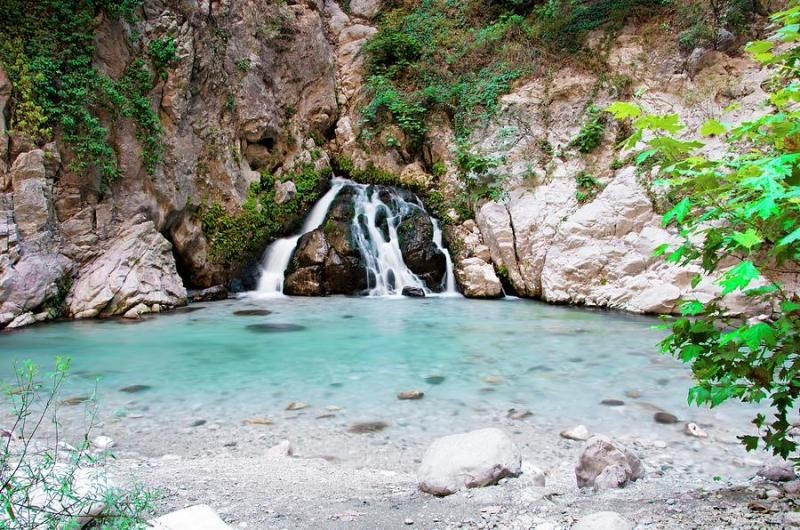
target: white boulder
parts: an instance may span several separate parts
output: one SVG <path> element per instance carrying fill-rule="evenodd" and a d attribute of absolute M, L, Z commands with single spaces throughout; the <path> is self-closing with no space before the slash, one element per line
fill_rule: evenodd
<path fill-rule="evenodd" d="M 519 476 L 522 471 L 521 456 L 509 437 L 501 430 L 494 428 L 487 428 L 466 433 L 447 436 L 435 440 L 427 450 L 417 473 L 419 488 L 428 493 L 439 496 L 446 496 L 465 488 L 474 488 L 495 484 L 503 478 Z"/>
<path fill-rule="evenodd" d="M 196 505 L 173 512 L 160 517 L 150 522 L 154 530 L 230 530 L 231 527 L 224 523 L 213 509 L 207 505 Z"/>
<path fill-rule="evenodd" d="M 616 512 L 605 511 L 595 513 L 582 517 L 572 528 L 572 530 L 633 530 L 633 525 Z"/>

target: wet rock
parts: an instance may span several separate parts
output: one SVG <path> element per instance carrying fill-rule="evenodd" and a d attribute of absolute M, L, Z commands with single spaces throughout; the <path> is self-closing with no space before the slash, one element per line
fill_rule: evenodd
<path fill-rule="evenodd" d="M 495 484 L 503 478 L 519 476 L 522 472 L 520 455 L 510 438 L 501 429 L 489 428 L 440 438 L 434 441 L 425 453 L 417 474 L 419 488 L 423 491 L 439 496 L 446 496 L 465 488 L 474 488 Z"/>
<path fill-rule="evenodd" d="M 507 416 L 509 419 L 516 420 L 522 420 L 527 418 L 533 416 L 532 412 L 526 409 L 513 409 L 513 408 L 508 411 Z"/>
<path fill-rule="evenodd" d="M 654 422 L 662 424 L 675 424 L 679 422 L 679 419 L 674 415 L 663 411 L 659 411 L 654 414 Z"/>
<path fill-rule="evenodd" d="M 783 463 L 763 466 L 757 473 L 757 475 L 767 480 L 775 482 L 786 482 L 794 480 L 797 478 L 793 465 L 789 462 L 785 462 Z"/>
<path fill-rule="evenodd" d="M 619 488 L 624 486 L 630 481 L 634 481 L 644 476 L 644 470 L 640 460 L 636 455 L 623 445 L 609 438 L 602 436 L 594 436 L 587 443 L 579 458 L 575 471 L 578 487 L 593 487 L 597 489 Z"/>
<path fill-rule="evenodd" d="M 139 393 L 151 389 L 152 387 L 148 385 L 136 384 L 135 385 L 131 385 L 119 389 L 120 392 L 131 393 Z"/>
<path fill-rule="evenodd" d="M 579 425 L 563 431 L 559 434 L 562 438 L 579 441 L 585 441 L 591 438 L 592 435 L 584 425 Z"/>
<path fill-rule="evenodd" d="M 198 427 L 206 424 L 207 422 L 207 420 L 201 419 L 197 420 L 194 420 L 190 425 L 190 427 Z"/>
<path fill-rule="evenodd" d="M 266 316 L 272 314 L 272 311 L 267 310 L 263 309 L 248 309 L 244 310 L 238 310 L 233 312 L 233 316 L 240 316 L 244 317 L 253 316 Z"/>
<path fill-rule="evenodd" d="M 397 396 L 399 400 L 419 400 L 424 396 L 424 392 L 419 390 L 412 390 L 410 391 L 406 391 L 400 392 Z"/>
<path fill-rule="evenodd" d="M 704 438 L 709 435 L 694 422 L 688 422 L 684 427 L 683 432 L 687 435 L 700 438 Z"/>
<path fill-rule="evenodd" d="M 229 526 L 224 523 L 213 509 L 207 505 L 198 505 L 183 509 L 167 514 L 149 522 L 153 529 L 151 530 L 186 530 L 190 529 L 215 530 L 232 530 Z"/>
<path fill-rule="evenodd" d="M 287 406 L 286 410 L 289 411 L 296 411 L 304 409 L 309 407 L 310 406 L 306 403 L 302 402 L 292 402 Z"/>
<path fill-rule="evenodd" d="M 15 329 L 31 325 L 37 322 L 35 315 L 31 312 L 27 312 L 21 314 L 12 320 L 7 326 L 8 329 Z"/>
<path fill-rule="evenodd" d="M 442 384 L 445 380 L 446 378 L 443 376 L 430 376 L 425 378 L 425 382 L 431 385 L 438 385 Z"/>
<path fill-rule="evenodd" d="M 428 288 L 434 291 L 440 291 L 446 272 L 446 258 L 433 240 L 433 222 L 428 214 L 420 208 L 412 208 L 410 212 L 406 215 L 397 227 L 397 232 L 399 240 L 399 246 L 405 263 L 411 271 L 424 281 Z"/>
<path fill-rule="evenodd" d="M 401 293 L 403 296 L 421 298 L 425 297 L 425 293 L 424 290 L 418 287 L 407 286 L 402 289 Z"/>
<path fill-rule="evenodd" d="M 605 399 L 600 402 L 601 406 L 602 405 L 614 407 L 624 406 L 625 402 L 621 400 L 615 399 Z"/>
<path fill-rule="evenodd" d="M 279 457 L 288 457 L 293 456 L 294 452 L 293 448 L 289 440 L 282 440 L 281 442 L 267 450 L 267 456 L 272 458 Z"/>
<path fill-rule="evenodd" d="M 275 424 L 272 420 L 264 418 L 249 418 L 243 421 L 244 425 L 259 426 L 267 426 Z"/>
<path fill-rule="evenodd" d="M 372 422 L 361 422 L 353 424 L 348 428 L 348 432 L 358 434 L 364 434 L 381 432 L 382 431 L 389 427 L 388 423 L 381 421 L 376 421 Z"/>
<path fill-rule="evenodd" d="M 800 480 L 794 479 L 784 483 L 783 488 L 785 493 L 791 495 L 797 495 L 800 491 Z"/>
<path fill-rule="evenodd" d="M 60 402 L 60 405 L 65 406 L 73 406 L 88 402 L 92 399 L 88 396 L 76 396 L 65 399 Z"/>
<path fill-rule="evenodd" d="M 633 530 L 633 525 L 619 514 L 615 512 L 606 511 L 594 513 L 580 518 L 572 528 L 572 530 Z"/>
<path fill-rule="evenodd" d="M 223 300 L 227 299 L 229 295 L 228 291 L 223 285 L 218 285 L 197 291 L 191 291 L 187 294 L 190 301 L 196 303 Z"/>
<path fill-rule="evenodd" d="M 252 331 L 262 333 L 271 333 L 294 332 L 305 330 L 307 327 L 298 324 L 280 323 L 262 323 L 247 325 L 245 329 Z"/>

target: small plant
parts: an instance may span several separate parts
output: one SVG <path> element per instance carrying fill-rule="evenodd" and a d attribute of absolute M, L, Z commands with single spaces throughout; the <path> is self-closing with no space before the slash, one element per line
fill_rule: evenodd
<path fill-rule="evenodd" d="M 241 72 L 246 72 L 250 70 L 251 66 L 251 62 L 249 59 L 245 58 L 240 60 L 235 63 L 237 70 Z"/>
<path fill-rule="evenodd" d="M 601 143 L 603 139 L 605 131 L 606 118 L 605 114 L 601 109 L 594 105 L 590 105 L 587 110 L 587 114 L 586 119 L 578 134 L 569 145 L 577 148 L 582 153 L 587 154 L 593 152 Z"/>
<path fill-rule="evenodd" d="M 154 68 L 158 74 L 163 79 L 167 79 L 167 74 L 166 69 L 178 62 L 177 47 L 174 37 L 170 36 L 153 39 L 148 46 L 148 53 Z"/>
<path fill-rule="evenodd" d="M 97 506 L 103 506 L 102 512 L 95 517 L 104 529 L 120 529 L 145 528 L 146 516 L 153 512 L 154 494 L 140 486 L 127 490 L 111 487 L 104 478 L 103 467 L 110 454 L 106 452 L 91 452 L 89 440 L 96 415 L 96 407 L 93 400 L 89 401 L 90 422 L 80 443 L 74 448 L 59 443 L 59 429 L 58 412 L 60 391 L 67 378 L 70 363 L 68 359 L 56 358 L 56 372 L 42 377 L 35 365 L 27 361 L 18 366 L 13 386 L 3 388 L 5 401 L 11 404 L 14 421 L 0 449 L 0 527 L 10 530 L 27 530 L 35 528 L 79 528 L 78 518 L 97 512 Z M 50 437 L 40 437 L 43 425 L 52 424 L 56 432 Z"/>
<path fill-rule="evenodd" d="M 592 175 L 586 172 L 582 172 L 575 176 L 576 182 L 576 200 L 580 203 L 585 203 L 594 199 L 602 188 L 602 184 Z"/>

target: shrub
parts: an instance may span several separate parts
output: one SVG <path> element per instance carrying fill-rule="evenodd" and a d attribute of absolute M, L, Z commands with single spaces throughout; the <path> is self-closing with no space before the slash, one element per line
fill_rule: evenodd
<path fill-rule="evenodd" d="M 581 153 L 591 153 L 601 144 L 605 131 L 606 118 L 604 112 L 593 104 L 588 107 L 586 119 L 581 129 L 570 145 L 577 148 Z"/>
<path fill-rule="evenodd" d="M 610 108 L 618 118 L 633 119 L 636 130 L 626 145 L 631 149 L 643 142 L 646 148 L 636 157 L 640 164 L 659 156 L 661 162 L 661 183 L 670 190 L 674 206 L 664 215 L 663 224 L 677 226 L 680 244 L 665 243 L 655 251 L 670 263 L 702 267 L 704 274 L 695 274 L 692 285 L 696 287 L 706 274 L 714 277 L 720 294 L 710 299 L 690 296 L 681 302 L 679 318 L 667 319 L 665 326 L 671 333 L 661 343 L 663 351 L 691 365 L 696 385 L 689 390 L 689 403 L 714 407 L 732 398 L 757 403 L 768 400 L 771 406 L 769 416 L 759 412 L 752 421 L 758 433 L 739 436 L 748 451 L 763 445 L 774 454 L 800 462 L 796 454 L 799 445 L 789 433 L 800 390 L 800 299 L 796 291 L 781 283 L 781 272 L 795 270 L 800 264 L 800 210 L 796 198 L 800 193 L 800 155 L 798 149 L 800 76 L 795 66 L 800 58 L 796 29 L 800 21 L 800 3 L 793 0 L 786 11 L 775 14 L 772 21 L 781 26 L 770 40 L 749 43 L 747 49 L 760 64 L 774 68 L 775 76 L 768 86 L 769 100 L 761 117 L 734 126 L 711 119 L 700 128 L 699 134 L 727 139 L 727 153 L 710 159 L 700 151 L 704 143 L 676 138 L 683 128 L 677 115 L 645 116 L 637 106 L 618 102 Z M 760 318 L 745 319 L 727 309 L 725 302 L 733 294 L 742 295 L 766 310 Z"/>
<path fill-rule="evenodd" d="M 102 528 L 111 529 L 144 528 L 146 516 L 152 512 L 155 494 L 141 486 L 126 489 L 114 488 L 102 479 L 102 470 L 108 458 L 114 456 L 107 452 L 95 453 L 90 451 L 89 440 L 96 416 L 96 405 L 90 401 L 90 422 L 77 448 L 69 449 L 58 443 L 60 427 L 57 414 L 60 391 L 67 377 L 70 360 L 57 358 L 55 373 L 43 376 L 29 360 L 17 367 L 15 384 L 3 388 L 5 401 L 11 405 L 14 421 L 6 441 L 0 444 L 0 496 L 0 527 L 10 530 L 26 530 L 34 528 L 79 528 L 77 518 L 91 512 L 99 505 L 105 506 L 99 518 Z M 57 434 L 48 438 L 40 436 L 43 425 L 53 424 Z"/>
<path fill-rule="evenodd" d="M 586 172 L 582 172 L 575 176 L 576 182 L 576 200 L 580 203 L 589 202 L 594 199 L 602 188 L 602 184 L 592 175 Z"/>

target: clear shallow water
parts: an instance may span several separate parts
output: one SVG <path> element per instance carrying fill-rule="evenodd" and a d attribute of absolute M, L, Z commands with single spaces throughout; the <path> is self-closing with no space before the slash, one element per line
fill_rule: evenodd
<path fill-rule="evenodd" d="M 54 355 L 71 356 L 73 376 L 66 388 L 65 396 L 87 395 L 97 386 L 102 409 L 105 413 L 154 415 L 186 428 L 187 418 L 199 416 L 211 422 L 239 422 L 252 417 L 268 418 L 285 417 L 287 404 L 298 400 L 312 405 L 301 414 L 312 420 L 328 406 L 342 407 L 347 421 L 374 420 L 399 421 L 446 432 L 470 427 L 476 415 L 503 415 L 510 407 L 534 412 L 533 421 L 565 426 L 581 423 L 604 432 L 653 430 L 653 405 L 667 410 L 681 418 L 744 428 L 753 412 L 737 404 L 711 411 L 686 406 L 689 369 L 655 351 L 661 333 L 652 329 L 656 319 L 554 306 L 523 300 L 480 301 L 451 298 L 412 299 L 331 297 L 319 298 L 239 299 L 190 307 L 200 310 L 158 315 L 136 323 L 119 320 L 53 323 L 0 335 L 0 379 L 10 381 L 14 360 L 31 359 L 44 368 L 52 367 Z M 426 391 L 421 401 L 398 401 L 397 392 L 414 389 Z M 264 316 L 234 316 L 234 310 L 268 309 L 274 313 Z M 147 385 L 152 388 L 132 395 L 118 390 L 129 385 Z M 602 399 L 624 399 L 626 407 L 610 407 L 599 404 Z M 641 392 L 639 400 L 624 396 L 629 389 Z M 439 385 L 425 380 L 434 375 L 445 378 Z"/>

